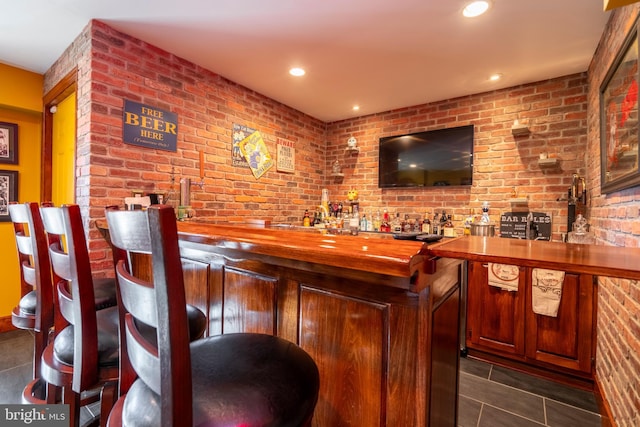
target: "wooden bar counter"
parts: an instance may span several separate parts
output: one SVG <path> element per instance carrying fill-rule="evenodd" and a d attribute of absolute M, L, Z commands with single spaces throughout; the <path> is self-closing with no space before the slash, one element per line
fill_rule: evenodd
<path fill-rule="evenodd" d="M 325 234 L 293 228 L 253 227 L 209 224 L 183 221 L 178 225 L 188 301 L 203 310 L 208 316 L 208 335 L 242 332 L 257 332 L 278 335 L 298 344 L 314 358 L 320 370 L 321 388 L 313 424 L 318 427 L 455 426 L 457 417 L 460 293 L 464 262 L 457 259 L 435 258 L 428 253 L 428 246 L 420 242 L 393 240 L 390 235 L 363 233 L 357 236 Z"/>
<path fill-rule="evenodd" d="M 468 236 L 447 241 L 430 247 L 428 252 L 437 257 L 466 259 L 468 263 L 465 340 L 469 355 L 588 389 L 593 389 L 595 364 L 598 275 L 640 280 L 640 249 L 512 239 L 493 237 Z M 537 314 L 533 309 L 533 272 L 536 267 L 564 272 L 564 276 L 557 316 Z M 516 265 L 519 271 L 517 289 L 512 292 L 488 284 L 489 263 Z"/>

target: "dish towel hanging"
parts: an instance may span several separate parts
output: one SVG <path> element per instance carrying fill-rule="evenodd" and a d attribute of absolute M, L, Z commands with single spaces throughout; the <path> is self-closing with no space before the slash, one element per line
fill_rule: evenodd
<path fill-rule="evenodd" d="M 552 317 L 556 317 L 561 299 L 565 272 L 561 271 L 534 268 L 532 272 L 532 308 L 534 313 Z"/>
<path fill-rule="evenodd" d="M 488 278 L 489 285 L 494 286 L 509 291 L 518 291 L 519 275 L 519 267 L 514 265 L 492 263 L 488 263 Z"/>

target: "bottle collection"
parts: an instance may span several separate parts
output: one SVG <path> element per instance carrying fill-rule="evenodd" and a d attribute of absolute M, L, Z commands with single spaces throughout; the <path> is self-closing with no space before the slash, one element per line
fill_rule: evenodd
<path fill-rule="evenodd" d="M 422 214 L 407 214 L 401 215 L 400 211 L 392 215 L 387 208 L 379 209 L 361 209 L 358 197 L 358 190 L 350 189 L 344 202 L 330 202 L 328 189 L 323 189 L 320 203 L 313 212 L 308 209 L 304 211 L 302 226 L 335 229 L 340 229 L 347 233 L 356 234 L 361 231 L 400 234 L 414 233 L 438 235 L 446 237 L 456 237 L 457 233 L 452 214 L 447 214 L 446 210 L 429 212 Z M 483 213 L 482 217 L 475 215 L 473 209 L 469 209 L 469 214 L 459 226 L 462 230 L 462 234 L 467 235 L 471 234 L 472 224 L 484 221 L 490 222 L 488 211 L 489 206 L 486 201 L 483 205 Z"/>
<path fill-rule="evenodd" d="M 328 209 L 323 209 L 321 205 L 312 213 L 305 209 L 302 222 L 303 226 L 319 227 L 348 230 L 352 235 L 362 231 L 400 234 L 405 233 L 437 234 L 446 237 L 457 237 L 456 227 L 451 214 L 447 214 L 446 210 L 434 211 L 431 215 L 426 211 L 423 215 L 407 214 L 401 215 L 400 211 L 392 214 L 386 209 L 361 209 L 358 203 L 327 202 Z M 471 224 L 478 220 L 471 209 L 469 214 L 461 225 L 463 234 L 469 235 Z"/>

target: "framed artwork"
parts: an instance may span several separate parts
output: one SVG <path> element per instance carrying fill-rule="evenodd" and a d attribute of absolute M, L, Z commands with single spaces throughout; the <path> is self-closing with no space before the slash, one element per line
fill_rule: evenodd
<path fill-rule="evenodd" d="M 0 170 L 0 222 L 6 222 L 10 221 L 10 218 L 8 210 L 8 206 L 10 202 L 17 201 L 18 175 L 17 171 Z"/>
<path fill-rule="evenodd" d="M 17 124 L 8 123 L 4 122 L 0 122 L 0 163 L 9 164 L 18 164 L 18 128 Z"/>
<path fill-rule="evenodd" d="M 600 137 L 601 159 L 601 190 L 603 194 L 622 190 L 640 185 L 640 171 L 638 163 L 638 143 L 639 139 L 638 106 L 638 87 L 639 81 L 638 58 L 638 22 L 636 22 L 611 66 L 600 88 L 600 120 L 601 124 Z"/>

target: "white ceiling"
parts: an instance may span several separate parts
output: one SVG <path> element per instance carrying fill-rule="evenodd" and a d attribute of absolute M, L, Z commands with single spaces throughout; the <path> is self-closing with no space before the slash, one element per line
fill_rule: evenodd
<path fill-rule="evenodd" d="M 92 18 L 102 20 L 116 29 L 164 49 L 291 107 L 328 122 L 512 86 L 586 71 L 610 13 L 604 12 L 602 0 L 493 0 L 493 6 L 486 15 L 473 19 L 462 18 L 461 12 L 466 0 L 97 0 L 5 0 L 0 13 L 0 62 L 39 73 L 47 70 Z M 307 70 L 306 76 L 296 79 L 288 75 L 288 68 L 299 65 Z M 487 76 L 497 72 L 505 76 L 499 83 L 490 83 Z M 352 111 L 353 104 L 361 105 L 360 111 Z"/>

